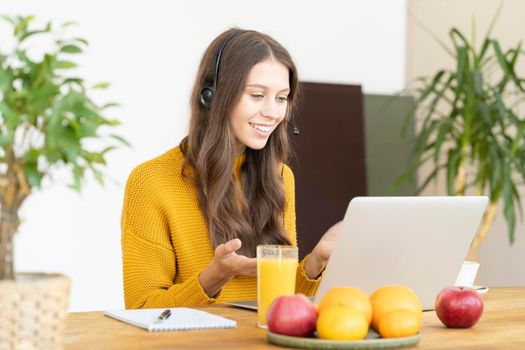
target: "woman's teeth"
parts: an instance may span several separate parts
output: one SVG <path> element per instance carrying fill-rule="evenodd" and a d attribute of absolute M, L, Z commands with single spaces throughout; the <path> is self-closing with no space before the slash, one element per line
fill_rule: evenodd
<path fill-rule="evenodd" d="M 249 123 L 252 127 L 263 132 L 269 132 L 271 129 L 271 127 L 267 126 L 260 125 L 251 123 Z"/>

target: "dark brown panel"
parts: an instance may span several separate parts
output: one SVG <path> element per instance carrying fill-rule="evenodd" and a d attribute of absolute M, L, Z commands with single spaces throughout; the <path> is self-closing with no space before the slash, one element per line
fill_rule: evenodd
<path fill-rule="evenodd" d="M 293 137 L 295 156 L 291 159 L 290 164 L 295 174 L 297 226 L 300 256 L 302 257 L 310 252 L 324 232 L 333 224 L 342 219 L 350 199 L 355 196 L 366 195 L 366 185 L 363 114 L 363 96 L 360 86 L 313 83 L 301 83 L 302 95 L 295 121 L 300 130 L 300 135 Z"/>

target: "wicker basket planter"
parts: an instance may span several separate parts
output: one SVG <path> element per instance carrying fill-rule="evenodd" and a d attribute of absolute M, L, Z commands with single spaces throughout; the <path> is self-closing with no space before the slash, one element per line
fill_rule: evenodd
<path fill-rule="evenodd" d="M 0 350 L 49 350 L 62 349 L 61 338 L 64 320 L 67 315 L 70 283 L 67 277 L 57 274 L 33 273 L 21 273 L 16 275 L 16 280 L 0 280 Z"/>

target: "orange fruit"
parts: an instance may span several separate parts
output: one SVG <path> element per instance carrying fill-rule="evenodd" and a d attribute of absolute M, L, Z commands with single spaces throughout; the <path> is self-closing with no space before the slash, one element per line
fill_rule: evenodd
<path fill-rule="evenodd" d="M 372 318 L 372 327 L 376 330 L 378 330 L 379 322 L 383 315 L 393 310 L 400 309 L 405 309 L 414 312 L 420 321 L 422 314 L 422 306 L 418 297 L 410 288 L 400 285 L 391 285 L 389 286 L 385 286 L 378 289 L 371 295 L 370 299 L 373 311 Z"/>
<path fill-rule="evenodd" d="M 321 313 L 326 309 L 339 305 L 343 305 L 352 307 L 360 311 L 364 314 L 364 315 L 369 325 L 372 318 L 372 306 L 369 297 L 366 292 L 359 288 L 351 287 L 341 287 L 332 288 L 324 295 L 319 304 L 318 308 L 318 312 Z"/>
<path fill-rule="evenodd" d="M 385 338 L 402 337 L 411 336 L 415 335 L 420 331 L 421 325 L 420 316 L 416 313 L 410 310 L 404 309 L 399 309 L 388 312 L 382 316 L 379 322 L 378 329 L 380 335 Z"/>
<path fill-rule="evenodd" d="M 325 309 L 320 313 L 316 324 L 318 336 L 323 339 L 338 340 L 360 340 L 365 338 L 368 333 L 368 323 L 362 312 L 349 306 L 341 305 L 338 305 Z"/>

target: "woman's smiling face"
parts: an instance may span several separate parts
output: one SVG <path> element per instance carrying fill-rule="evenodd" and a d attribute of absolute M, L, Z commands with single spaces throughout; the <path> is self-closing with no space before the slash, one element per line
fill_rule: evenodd
<path fill-rule="evenodd" d="M 264 148 L 270 135 L 283 120 L 286 114 L 288 103 L 288 95 L 290 91 L 289 82 L 289 69 L 283 64 L 271 57 L 253 66 L 248 75 L 245 85 L 238 102 L 233 109 L 229 120 L 231 129 L 236 139 L 236 145 L 237 155 L 242 154 L 246 147 L 256 150 Z"/>

